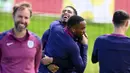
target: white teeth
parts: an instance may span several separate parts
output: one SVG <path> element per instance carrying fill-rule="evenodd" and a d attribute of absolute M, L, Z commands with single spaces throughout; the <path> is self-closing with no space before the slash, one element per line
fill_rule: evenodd
<path fill-rule="evenodd" d="M 20 24 L 20 26 L 25 27 L 25 25 L 24 24 Z"/>
<path fill-rule="evenodd" d="M 64 16 L 64 18 L 68 18 L 68 16 Z"/>

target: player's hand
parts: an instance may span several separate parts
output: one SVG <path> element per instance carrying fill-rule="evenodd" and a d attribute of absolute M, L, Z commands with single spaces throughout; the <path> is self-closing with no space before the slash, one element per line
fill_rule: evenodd
<path fill-rule="evenodd" d="M 81 43 L 84 44 L 88 44 L 88 37 L 86 33 L 85 32 L 82 36 L 82 40 Z"/>
<path fill-rule="evenodd" d="M 88 38 L 88 37 L 87 33 L 84 32 L 83 34 L 86 38 L 87 40 Z"/>
<path fill-rule="evenodd" d="M 53 73 L 58 72 L 56 71 L 60 68 L 58 66 L 54 64 L 50 64 L 47 68 Z"/>
<path fill-rule="evenodd" d="M 45 55 L 46 56 L 42 58 L 41 63 L 45 65 L 51 64 L 53 62 L 53 58 L 51 57 L 49 57 Z"/>

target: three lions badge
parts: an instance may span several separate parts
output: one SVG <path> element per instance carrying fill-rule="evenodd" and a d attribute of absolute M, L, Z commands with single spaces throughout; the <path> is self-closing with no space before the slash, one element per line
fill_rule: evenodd
<path fill-rule="evenodd" d="M 29 40 L 27 43 L 27 45 L 29 48 L 33 48 L 34 46 L 34 41 Z"/>

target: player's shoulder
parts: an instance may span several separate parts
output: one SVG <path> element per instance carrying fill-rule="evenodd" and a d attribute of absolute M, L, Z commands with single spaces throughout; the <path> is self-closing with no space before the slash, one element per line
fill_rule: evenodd
<path fill-rule="evenodd" d="M 109 34 L 103 34 L 105 35 L 101 35 L 96 38 L 95 42 L 102 41 L 106 40 L 107 38 L 108 40 Z"/>
<path fill-rule="evenodd" d="M 74 49 L 78 47 L 77 41 L 76 43 L 73 39 L 73 37 L 72 39 L 69 35 L 68 37 L 66 36 L 68 38 L 65 39 L 66 41 L 67 46 L 73 48 Z"/>
<path fill-rule="evenodd" d="M 40 41 L 41 43 L 40 37 L 34 33 L 30 31 L 27 32 L 31 35 L 29 36 L 31 36 L 38 41 Z"/>
<path fill-rule="evenodd" d="M 9 30 L 1 33 L 0 34 L 0 40 L 1 40 L 8 34 Z"/>
<path fill-rule="evenodd" d="M 96 38 L 98 39 L 104 39 L 109 38 L 107 37 L 111 34 L 105 34 L 104 35 L 100 35 L 100 36 Z"/>
<path fill-rule="evenodd" d="M 52 27 L 60 24 L 60 21 L 58 20 L 53 21 L 50 25 L 50 27 Z"/>
<path fill-rule="evenodd" d="M 53 21 L 51 24 L 56 24 L 61 22 L 58 20 Z"/>
<path fill-rule="evenodd" d="M 76 52 L 80 51 L 80 49 L 77 43 L 73 41 L 69 42 L 71 41 L 67 42 L 66 41 L 67 45 L 69 54 L 70 53 Z"/>

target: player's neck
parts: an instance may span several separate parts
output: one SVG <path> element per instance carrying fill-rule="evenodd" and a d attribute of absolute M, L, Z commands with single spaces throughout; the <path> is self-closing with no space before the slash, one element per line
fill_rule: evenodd
<path fill-rule="evenodd" d="M 115 28 L 113 34 L 118 34 L 125 35 L 125 30 L 124 30 L 120 28 Z"/>
<path fill-rule="evenodd" d="M 67 24 L 64 24 L 64 28 L 67 28 Z"/>
<path fill-rule="evenodd" d="M 21 32 L 17 31 L 15 28 L 13 29 L 15 37 L 18 38 L 23 38 L 26 34 L 27 30 L 19 31 Z"/>
<path fill-rule="evenodd" d="M 66 27 L 67 26 L 67 22 L 62 22 L 64 27 Z"/>

